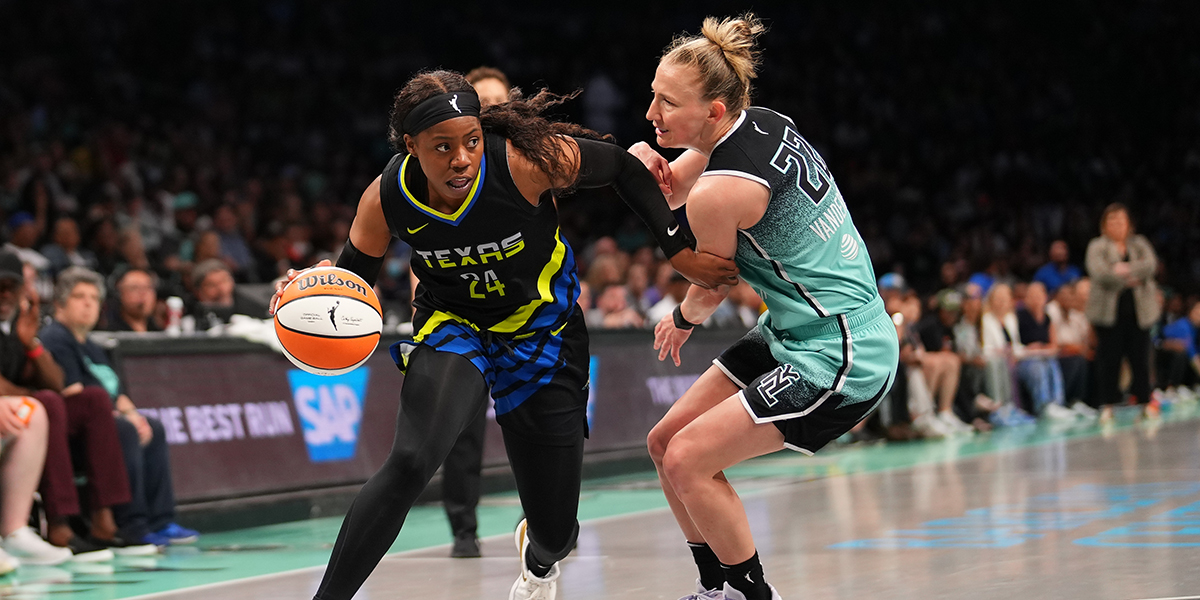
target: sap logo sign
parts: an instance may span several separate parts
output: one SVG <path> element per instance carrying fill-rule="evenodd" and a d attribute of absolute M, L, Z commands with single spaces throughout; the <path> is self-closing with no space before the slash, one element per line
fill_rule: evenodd
<path fill-rule="evenodd" d="M 355 456 L 370 368 L 364 366 L 345 374 L 337 376 L 320 376 L 298 370 L 291 370 L 288 374 L 295 406 L 300 419 L 310 460 L 315 463 L 348 460 Z"/>

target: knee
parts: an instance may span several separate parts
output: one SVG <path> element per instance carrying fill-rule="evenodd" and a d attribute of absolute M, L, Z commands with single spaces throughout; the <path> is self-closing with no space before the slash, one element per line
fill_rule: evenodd
<path fill-rule="evenodd" d="M 689 493 L 697 473 L 693 467 L 696 463 L 694 456 L 694 445 L 685 438 L 681 438 L 677 436 L 668 445 L 662 459 L 662 468 L 664 475 L 672 487 L 677 496 L 683 497 Z"/>
<path fill-rule="evenodd" d="M 140 444 L 139 437 L 136 426 L 124 419 L 115 419 L 115 424 L 118 437 L 123 450 L 127 450 L 126 455 L 129 455 L 129 450 L 138 448 Z"/>
<path fill-rule="evenodd" d="M 432 477 L 433 472 L 439 465 L 417 452 L 410 450 L 393 450 L 381 469 L 394 481 L 426 481 Z"/>
<path fill-rule="evenodd" d="M 667 451 L 668 446 L 675 432 L 666 427 L 661 422 L 653 428 L 647 437 L 647 449 L 655 465 L 660 467 L 663 466 L 663 458 Z"/>
<path fill-rule="evenodd" d="M 103 388 L 96 386 L 87 386 L 73 398 L 73 402 L 78 402 L 85 406 L 90 414 L 97 415 L 101 413 L 111 415 L 114 408 L 113 402 L 110 396 Z"/>

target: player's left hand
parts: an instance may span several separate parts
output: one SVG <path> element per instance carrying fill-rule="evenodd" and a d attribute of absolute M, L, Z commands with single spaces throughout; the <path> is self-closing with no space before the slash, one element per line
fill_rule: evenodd
<path fill-rule="evenodd" d="M 655 341 L 654 348 L 659 351 L 658 360 L 663 361 L 669 353 L 674 363 L 677 367 L 681 365 L 679 350 L 691 335 L 693 329 L 679 329 L 675 327 L 673 315 L 669 314 L 662 318 L 655 327 Z"/>
<path fill-rule="evenodd" d="M 734 261 L 706 252 L 699 252 L 689 249 L 684 249 L 671 257 L 670 261 L 673 267 L 691 282 L 705 289 L 714 289 L 721 285 L 733 286 L 738 284 L 739 269 Z"/>

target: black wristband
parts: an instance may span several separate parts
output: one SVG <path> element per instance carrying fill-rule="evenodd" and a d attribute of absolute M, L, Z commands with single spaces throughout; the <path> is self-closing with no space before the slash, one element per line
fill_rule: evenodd
<path fill-rule="evenodd" d="M 676 306 L 672 313 L 674 324 L 677 329 L 686 330 L 691 330 L 697 325 L 688 321 L 683 317 L 681 308 L 682 304 L 681 302 L 680 304 Z"/>
<path fill-rule="evenodd" d="M 373 257 L 366 254 L 357 249 L 348 238 L 339 257 L 335 266 L 349 270 L 360 276 L 371 286 L 375 284 L 384 261 L 384 257 Z"/>

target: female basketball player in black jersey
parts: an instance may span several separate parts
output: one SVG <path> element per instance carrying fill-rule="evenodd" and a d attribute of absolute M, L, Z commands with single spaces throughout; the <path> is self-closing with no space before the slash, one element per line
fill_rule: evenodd
<path fill-rule="evenodd" d="M 555 197 L 572 189 L 611 185 L 646 222 L 676 269 L 706 287 L 736 283 L 736 266 L 723 258 L 694 252 L 673 217 L 654 178 L 637 159 L 582 127 L 545 120 L 540 113 L 564 100 L 547 92 L 482 109 L 472 87 L 457 72 L 435 71 L 416 75 L 396 96 L 389 127 L 390 141 L 399 152 L 363 195 L 339 264 L 374 283 L 392 236 L 413 246 L 412 268 L 421 281 L 414 299 L 413 341 L 393 345 L 392 356 L 405 372 L 393 449 L 384 465 L 364 486 L 346 517 L 315 600 L 350 600 L 396 538 L 409 509 L 443 460 L 463 427 L 485 407 L 490 391 L 526 517 L 516 532 L 523 565 L 509 598 L 554 600 L 559 561 L 574 547 L 586 414 L 589 355 L 583 316 L 575 304 L 580 291 L 572 250 L 558 231 Z"/>

